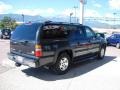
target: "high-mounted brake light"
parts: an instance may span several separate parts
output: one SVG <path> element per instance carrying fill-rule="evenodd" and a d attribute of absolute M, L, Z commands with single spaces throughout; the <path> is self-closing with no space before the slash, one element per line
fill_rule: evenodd
<path fill-rule="evenodd" d="M 40 57 L 44 54 L 42 54 L 42 50 L 41 45 L 36 44 L 35 47 L 35 55 L 36 57 Z"/>

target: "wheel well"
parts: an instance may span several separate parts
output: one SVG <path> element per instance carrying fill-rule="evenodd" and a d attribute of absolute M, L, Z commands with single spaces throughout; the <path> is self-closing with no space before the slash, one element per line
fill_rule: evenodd
<path fill-rule="evenodd" d="M 67 53 L 70 57 L 72 59 L 73 58 L 73 54 L 72 50 L 63 50 L 65 51 L 61 51 L 58 55 L 58 56 L 63 53 Z"/>

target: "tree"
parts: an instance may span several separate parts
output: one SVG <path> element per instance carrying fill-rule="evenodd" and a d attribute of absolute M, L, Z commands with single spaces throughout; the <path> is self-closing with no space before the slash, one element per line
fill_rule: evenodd
<path fill-rule="evenodd" d="M 16 20 L 12 19 L 13 18 L 7 17 L 6 16 L 1 20 L 0 25 L 1 30 L 2 29 L 5 28 L 13 30 L 11 29 L 15 29 L 15 28 L 17 25 Z"/>

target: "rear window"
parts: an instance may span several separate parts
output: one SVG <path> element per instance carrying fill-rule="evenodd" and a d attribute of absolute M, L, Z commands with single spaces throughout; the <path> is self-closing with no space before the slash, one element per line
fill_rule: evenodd
<path fill-rule="evenodd" d="M 12 35 L 11 39 L 18 40 L 35 40 L 36 38 L 36 33 L 40 25 L 41 24 L 23 24 L 25 25 L 21 25 L 17 27 Z"/>
<path fill-rule="evenodd" d="M 12 31 L 9 29 L 4 29 L 3 28 L 2 33 L 10 33 Z"/>
<path fill-rule="evenodd" d="M 43 32 L 42 30 L 43 33 L 42 38 L 45 39 L 58 39 L 65 38 L 69 35 L 70 31 L 68 27 L 64 25 L 47 25 L 43 27 Z"/>

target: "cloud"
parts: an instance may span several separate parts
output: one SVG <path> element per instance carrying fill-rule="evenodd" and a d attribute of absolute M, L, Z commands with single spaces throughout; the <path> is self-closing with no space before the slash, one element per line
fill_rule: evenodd
<path fill-rule="evenodd" d="M 10 5 L 0 1 L 0 13 L 3 13 L 8 10 L 14 8 Z"/>
<path fill-rule="evenodd" d="M 101 15 L 99 14 L 100 13 L 92 9 L 86 9 L 85 12 L 85 17 L 101 17 Z"/>
<path fill-rule="evenodd" d="M 62 11 L 64 12 L 61 12 L 61 15 L 66 16 L 70 16 L 70 13 L 73 13 L 74 15 L 74 10 L 69 8 Z"/>
<path fill-rule="evenodd" d="M 32 15 L 32 16 L 39 15 L 44 16 L 51 15 L 56 12 L 55 11 L 53 8 L 41 9 L 37 8 L 39 9 L 21 9 L 16 11 L 15 13 L 19 14 Z"/>
<path fill-rule="evenodd" d="M 96 3 L 98 1 L 96 0 L 91 0 L 92 3 Z"/>
<path fill-rule="evenodd" d="M 111 8 L 112 7 L 114 9 L 120 9 L 120 0 L 109 0 L 109 4 Z"/>
<path fill-rule="evenodd" d="M 113 18 L 114 16 L 114 15 L 110 13 L 106 13 L 104 16 L 109 18 Z"/>
<path fill-rule="evenodd" d="M 84 13 L 84 17 L 102 17 L 99 13 L 98 11 L 91 9 L 85 9 Z M 75 10 L 73 9 L 68 8 L 68 9 L 63 10 L 63 12 L 61 12 L 61 15 L 64 16 L 70 16 L 70 13 L 73 13 L 72 17 L 73 16 L 74 18 L 75 14 Z M 82 12 L 80 8 L 79 7 L 76 11 L 76 15 L 77 17 L 81 17 L 81 14 Z"/>
<path fill-rule="evenodd" d="M 103 16 L 105 17 L 112 18 L 119 18 L 119 15 L 118 15 L 114 13 L 107 13 Z"/>
<path fill-rule="evenodd" d="M 49 8 L 45 11 L 49 14 L 52 14 L 56 11 L 52 8 Z"/>

